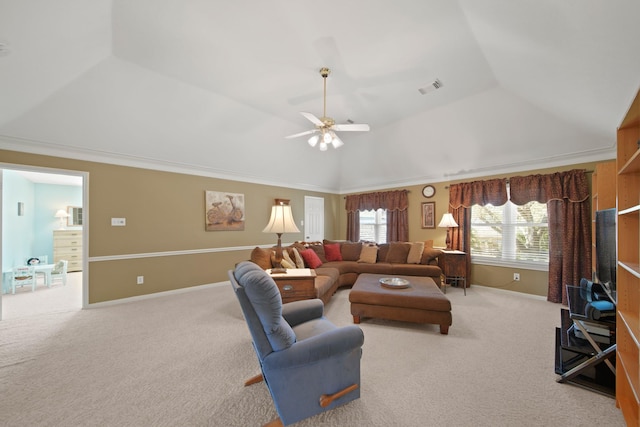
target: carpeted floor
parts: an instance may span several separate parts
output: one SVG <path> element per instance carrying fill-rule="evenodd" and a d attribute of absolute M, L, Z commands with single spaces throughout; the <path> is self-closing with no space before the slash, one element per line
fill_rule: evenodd
<path fill-rule="evenodd" d="M 258 373 L 258 365 L 238 303 L 229 284 L 151 299 L 84 310 L 75 309 L 13 318 L 0 322 L 0 426 L 259 426 L 277 417 L 265 384 L 242 387 L 244 380 Z M 464 297 L 461 289 L 449 288 L 447 295 L 452 301 L 453 324 L 448 335 L 439 334 L 438 327 L 368 319 L 361 324 L 365 337 L 361 370 L 363 397 L 342 407 L 295 424 L 301 426 L 577 426 L 595 425 L 624 426 L 623 418 L 613 399 L 570 385 L 557 383 L 554 371 L 554 328 L 560 323 L 560 306 L 520 294 L 473 286 Z M 326 315 L 338 325 L 351 324 L 347 289 L 339 291 L 326 307 Z"/>

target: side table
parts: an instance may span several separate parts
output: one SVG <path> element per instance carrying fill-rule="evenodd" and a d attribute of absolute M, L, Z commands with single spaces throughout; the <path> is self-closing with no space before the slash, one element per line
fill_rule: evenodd
<path fill-rule="evenodd" d="M 267 270 L 275 282 L 281 294 L 283 304 L 300 300 L 317 298 L 317 293 L 315 287 L 315 279 L 316 275 L 315 270 L 309 269 L 287 269 L 285 273 L 272 274 Z"/>
<path fill-rule="evenodd" d="M 447 283 L 455 283 L 456 287 L 461 282 L 466 296 L 467 280 L 467 258 L 465 252 L 456 250 L 442 250 L 442 254 L 438 256 L 438 264 L 442 271 L 444 278 L 443 283 L 444 293 L 446 293 L 446 287 Z"/>

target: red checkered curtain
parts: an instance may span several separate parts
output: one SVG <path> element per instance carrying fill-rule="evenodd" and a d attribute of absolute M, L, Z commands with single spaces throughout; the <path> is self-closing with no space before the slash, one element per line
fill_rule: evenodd
<path fill-rule="evenodd" d="M 536 175 L 512 177 L 510 181 L 510 196 L 513 203 L 521 205 L 533 200 L 547 204 L 549 231 L 549 256 L 548 301 L 567 304 L 566 285 L 577 285 L 582 277 L 591 277 L 591 214 L 589 189 L 585 170 L 573 170 L 545 175 Z"/>

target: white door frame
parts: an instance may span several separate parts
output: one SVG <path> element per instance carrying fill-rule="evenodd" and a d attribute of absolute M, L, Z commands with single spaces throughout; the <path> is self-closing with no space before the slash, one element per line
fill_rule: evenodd
<path fill-rule="evenodd" d="M 82 294 L 82 309 L 89 307 L 88 288 L 88 282 L 89 272 L 88 268 L 89 226 L 89 172 L 60 169 L 5 163 L 0 163 L 0 213 L 3 211 L 4 207 L 2 203 L 3 195 L 3 189 L 2 170 L 10 170 L 29 171 L 43 173 L 62 175 L 82 176 L 82 186 L 83 192 L 82 203 L 83 215 L 82 238 L 83 243 L 82 248 L 83 255 Z M 0 290 L 0 322 L 3 318 L 2 313 L 2 293 Z M 0 241 L 0 267 L 2 264 L 2 245 Z M 0 214 L 0 231 L 2 228 L 2 215 Z M 0 282 L 0 289 L 2 284 Z"/>

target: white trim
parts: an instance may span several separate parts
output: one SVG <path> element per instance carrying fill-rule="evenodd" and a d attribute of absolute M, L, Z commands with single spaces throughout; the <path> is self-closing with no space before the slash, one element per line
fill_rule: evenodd
<path fill-rule="evenodd" d="M 144 253 L 129 254 L 105 256 L 90 257 L 88 262 L 95 262 L 121 260 L 173 256 L 188 255 L 210 253 L 227 252 L 231 252 L 247 250 L 251 250 L 256 247 L 265 248 L 272 248 L 274 244 L 264 244 L 262 245 L 255 245 L 231 247 L 209 248 L 187 250 Z M 285 243 L 281 243 L 283 247 L 291 245 L 293 243 Z"/>
<path fill-rule="evenodd" d="M 472 256 L 471 261 L 472 264 L 493 266 L 509 268 L 513 268 L 529 270 L 542 271 L 548 271 L 548 264 L 522 261 L 515 261 L 495 260 L 487 258 L 483 258 Z"/>
<path fill-rule="evenodd" d="M 498 292 L 507 293 L 516 293 L 520 296 L 542 301 L 547 301 L 547 297 L 545 296 L 537 295 L 521 292 L 514 290 L 503 289 L 489 286 L 479 285 L 472 285 L 475 286 L 480 286 L 486 289 Z"/>
<path fill-rule="evenodd" d="M 66 158 L 108 164 L 160 171 L 162 171 L 222 179 L 288 188 L 337 194 L 336 189 L 324 188 L 308 184 L 304 185 L 297 185 L 290 182 L 282 182 L 270 180 L 260 176 L 251 176 L 241 175 L 230 170 L 213 169 L 207 165 L 178 162 L 99 150 L 70 146 L 58 143 L 21 137 L 0 134 L 0 149 Z"/>
<path fill-rule="evenodd" d="M 86 308 L 96 308 L 115 305 L 144 300 L 173 295 L 194 291 L 199 290 L 220 287 L 231 285 L 229 281 L 221 282 L 199 285 L 172 290 L 159 292 L 137 296 L 124 298 L 89 304 Z"/>

